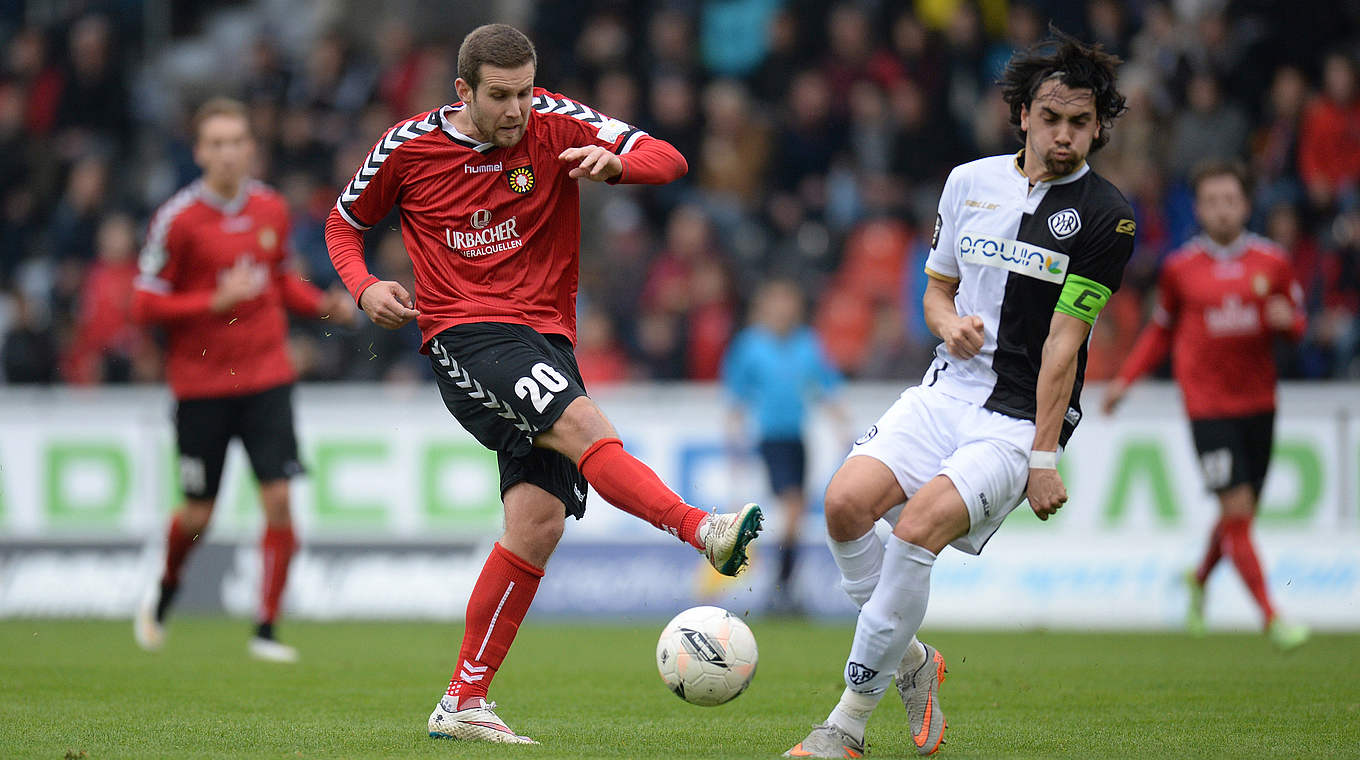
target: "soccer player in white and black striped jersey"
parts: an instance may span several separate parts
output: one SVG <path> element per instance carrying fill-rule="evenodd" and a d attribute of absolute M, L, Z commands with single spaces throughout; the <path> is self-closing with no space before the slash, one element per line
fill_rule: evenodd
<path fill-rule="evenodd" d="M 1068 499 L 1056 466 L 1058 457 L 1081 416 L 1080 398 L 1090 326 L 1119 284 L 1131 251 L 1135 226 L 1131 209 L 1119 191 L 1089 168 L 1086 157 L 1104 144 L 1125 103 L 1115 86 L 1117 58 L 1053 30 L 1055 38 L 1013 56 L 1002 78 L 1003 94 L 1025 147 L 1018 154 L 987 157 L 955 168 L 944 187 L 926 270 L 930 280 L 923 301 L 925 322 L 943 340 L 920 385 L 911 388 L 861 437 L 829 485 L 825 500 L 829 545 L 841 571 L 843 587 L 861 608 L 845 674 L 846 689 L 828 719 L 785 755 L 795 757 L 858 757 L 864 753 L 866 720 L 894 678 L 908 714 L 909 729 L 919 754 L 932 754 L 943 741 L 945 722 L 937 694 L 946 669 L 941 653 L 915 639 L 927 608 L 932 564 L 946 545 L 977 555 L 1007 515 L 1026 498 L 1040 519 L 1047 519 Z M 894 525 L 885 547 L 872 530 L 880 517 Z"/>

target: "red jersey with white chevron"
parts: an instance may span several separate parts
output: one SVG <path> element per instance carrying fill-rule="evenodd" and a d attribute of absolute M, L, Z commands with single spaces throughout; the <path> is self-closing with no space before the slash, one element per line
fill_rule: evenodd
<path fill-rule="evenodd" d="M 394 205 L 400 209 L 402 238 L 413 263 L 418 324 L 425 342 L 451 325 L 479 322 L 506 322 L 526 325 L 544 334 L 562 334 L 574 342 L 579 258 L 579 199 L 577 181 L 567 175 L 574 166 L 557 158 L 567 148 L 600 145 L 620 155 L 624 168 L 620 183 L 663 183 L 685 173 L 685 160 L 667 143 L 561 95 L 535 88 L 523 138 L 509 149 L 474 141 L 456 129 L 450 119 L 464 104 L 447 105 L 396 124 L 378 142 L 340 196 L 326 228 L 332 262 L 356 301 L 377 278 L 369 273 L 354 234 L 335 222 L 338 216 L 353 230 L 365 230 L 382 220 Z"/>
<path fill-rule="evenodd" d="M 1171 352 L 1173 373 L 1182 390 L 1188 416 L 1193 419 L 1237 417 L 1275 410 L 1276 371 L 1272 341 L 1277 334 L 1267 325 L 1264 306 L 1271 296 L 1286 295 L 1295 307 L 1295 320 L 1286 335 L 1298 340 L 1305 328 L 1301 289 L 1294 277 L 1286 253 L 1268 239 L 1246 232 L 1230 245 L 1222 247 L 1206 236 L 1195 237 L 1167 259 L 1160 274 L 1158 303 L 1151 323 L 1144 330 L 1119 375 L 1127 383 L 1155 367 Z"/>
<path fill-rule="evenodd" d="M 290 228 L 287 205 L 280 195 L 259 182 L 247 181 L 234 200 L 217 199 L 201 180 L 191 183 L 162 205 L 153 218 L 139 262 L 140 273 L 132 308 L 135 321 L 163 324 L 167 339 L 167 378 L 176 398 L 183 399 L 245 395 L 294 381 L 296 376 L 287 351 L 287 310 L 312 318 L 319 317 L 321 291 L 300 279 L 287 265 Z M 214 312 L 211 306 L 219 275 L 243 259 L 250 262 L 263 287 L 259 295 L 224 312 Z"/>

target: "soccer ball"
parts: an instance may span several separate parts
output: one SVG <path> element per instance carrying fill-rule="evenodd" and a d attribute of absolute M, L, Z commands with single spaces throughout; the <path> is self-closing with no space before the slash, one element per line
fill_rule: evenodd
<path fill-rule="evenodd" d="M 745 690 L 754 676 L 758 655 L 756 641 L 750 629 L 741 619 L 724 609 L 712 606 L 701 606 L 688 609 L 675 616 L 663 629 L 656 650 L 657 666 L 662 679 L 677 696 L 695 705 L 712 706 L 730 701 Z"/>

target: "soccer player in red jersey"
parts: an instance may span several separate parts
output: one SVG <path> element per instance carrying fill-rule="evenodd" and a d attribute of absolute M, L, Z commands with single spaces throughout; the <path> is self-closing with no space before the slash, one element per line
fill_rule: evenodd
<path fill-rule="evenodd" d="M 495 23 L 472 30 L 459 48 L 456 88 L 461 101 L 401 121 L 381 137 L 340 196 L 325 228 L 331 260 L 354 299 L 375 324 L 394 329 L 416 319 L 446 407 L 477 440 L 498 454 L 506 528 L 486 562 L 468 602 L 464 635 L 455 674 L 428 722 L 430 737 L 532 743 L 509 729 L 484 699 L 536 592 L 546 564 L 564 530 L 565 515 L 583 516 L 587 481 L 608 502 L 695 546 L 723 574 L 735 575 L 746 563 L 746 546 L 760 530 L 761 512 L 753 503 L 732 514 L 709 514 L 687 504 L 623 447 L 612 425 L 586 393 L 573 355 L 580 240 L 578 180 L 662 185 L 685 174 L 686 161 L 671 145 L 571 99 L 534 86 L 536 56 L 532 43 L 515 28 Z M 400 211 L 403 240 L 414 266 L 415 299 L 398 282 L 377 280 L 364 265 L 362 232 L 382 220 L 395 205 Z"/>
<path fill-rule="evenodd" d="M 138 609 L 133 629 L 142 648 L 155 651 L 163 645 L 165 616 L 178 590 L 182 566 L 211 517 L 229 441 L 237 436 L 245 446 L 258 482 L 266 523 L 261 545 L 263 565 L 261 598 L 256 633 L 248 649 L 257 658 L 282 662 L 296 661 L 296 650 L 275 640 L 274 626 L 296 541 L 290 520 L 289 478 L 301 472 L 293 426 L 291 391 L 296 377 L 286 346 L 288 312 L 309 318 L 352 322 L 355 310 L 344 290 L 323 293 L 289 268 L 289 217 L 284 199 L 272 190 L 248 177 L 254 146 L 244 104 L 220 97 L 204 104 L 194 117 L 195 158 L 204 175 L 172 196 L 154 215 L 139 263 L 140 271 L 132 308 L 135 321 L 163 326 L 167 340 L 167 377 L 177 402 L 175 413 L 180 482 L 186 500 L 170 520 L 164 576 Z"/>
<path fill-rule="evenodd" d="M 1303 643 L 1310 635 L 1306 627 L 1281 621 L 1272 606 L 1250 532 L 1271 454 L 1275 408 L 1276 371 L 1272 342 L 1277 336 L 1298 340 L 1305 330 L 1301 288 L 1295 279 L 1286 253 L 1269 240 L 1245 230 L 1250 211 L 1245 170 L 1231 162 L 1202 165 L 1193 178 L 1196 214 L 1204 232 L 1168 257 L 1159 278 L 1158 306 L 1116 378 L 1109 384 L 1102 408 L 1108 415 L 1122 401 L 1132 383 L 1171 355 L 1173 372 L 1181 389 L 1206 485 L 1217 494 L 1221 511 L 1200 566 L 1187 578 L 1191 600 L 1187 623 L 1194 634 L 1204 632 L 1204 588 L 1211 571 L 1224 555 L 1229 557 L 1263 613 L 1267 633 L 1277 646 L 1287 650 Z"/>

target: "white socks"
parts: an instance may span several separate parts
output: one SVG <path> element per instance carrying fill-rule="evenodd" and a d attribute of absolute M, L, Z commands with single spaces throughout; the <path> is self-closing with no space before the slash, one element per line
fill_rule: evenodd
<path fill-rule="evenodd" d="M 869 599 L 861 609 L 845 674 L 847 689 L 859 694 L 881 696 L 891 681 L 894 670 L 907 653 L 924 618 L 929 596 L 930 574 L 936 555 L 922 547 L 904 541 L 891 535 L 885 548 L 880 579 Z M 923 655 L 923 648 L 911 647 Z"/>
<path fill-rule="evenodd" d="M 865 736 L 868 718 L 884 693 L 874 694 L 861 694 L 845 688 L 839 702 L 826 721 L 836 726 L 862 741 Z"/>
<path fill-rule="evenodd" d="M 837 541 L 828 536 L 827 543 L 842 575 L 841 585 L 857 607 L 863 607 L 870 597 L 878 581 L 883 564 L 884 547 L 871 528 L 869 532 L 858 538 L 843 542 Z"/>

